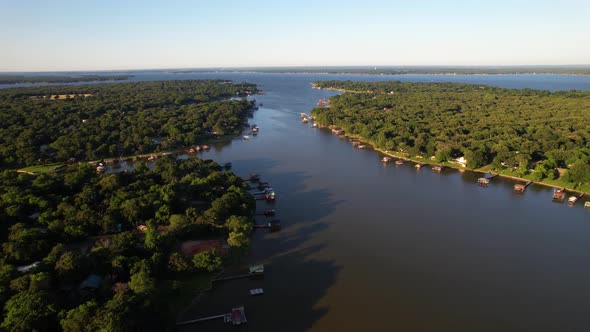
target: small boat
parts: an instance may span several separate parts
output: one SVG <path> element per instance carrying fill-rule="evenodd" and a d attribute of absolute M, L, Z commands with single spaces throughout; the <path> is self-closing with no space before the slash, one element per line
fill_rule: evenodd
<path fill-rule="evenodd" d="M 585 202 L 584 207 L 586 208 L 590 208 L 590 201 L 586 201 L 588 202 Z"/>
<path fill-rule="evenodd" d="M 307 116 L 307 114 L 305 113 L 300 113 L 300 117 L 302 118 L 306 118 Z"/>
<path fill-rule="evenodd" d="M 308 119 L 304 117 L 304 118 L 301 119 L 301 122 L 304 123 L 308 123 L 309 120 Z"/>
<path fill-rule="evenodd" d="M 252 132 L 254 133 L 258 133 L 259 129 L 258 127 L 254 127 L 253 129 L 252 127 Z"/>
<path fill-rule="evenodd" d="M 271 193 L 266 193 L 264 196 L 265 200 L 270 201 L 274 201 L 276 197 L 276 194 L 273 192 L 269 192 Z"/>
<path fill-rule="evenodd" d="M 153 161 L 157 159 L 157 156 L 156 155 L 153 155 L 149 156 L 147 160 L 149 161 Z"/>
<path fill-rule="evenodd" d="M 200 152 L 202 149 L 202 147 L 198 145 L 195 147 L 196 152 Z"/>
<path fill-rule="evenodd" d="M 186 150 L 187 153 L 192 154 L 196 152 L 194 148 L 189 148 L 191 149 Z"/>
<path fill-rule="evenodd" d="M 414 167 L 418 169 L 420 169 L 423 165 L 424 164 L 418 163 L 414 166 Z"/>
<path fill-rule="evenodd" d="M 250 293 L 251 296 L 262 295 L 264 292 L 265 291 L 261 288 L 256 288 L 254 289 L 250 289 L 249 293 Z"/>
<path fill-rule="evenodd" d="M 257 275 L 264 274 L 264 265 L 262 264 L 258 264 L 260 265 L 254 265 L 249 267 L 249 274 L 253 275 Z"/>
<path fill-rule="evenodd" d="M 366 145 L 361 144 L 356 147 L 359 149 L 365 149 L 366 147 Z"/>
<path fill-rule="evenodd" d="M 211 148 L 207 145 L 203 145 L 202 148 L 202 149 L 206 151 L 210 149 Z"/>
<path fill-rule="evenodd" d="M 401 160 L 396 160 L 395 163 L 397 165 L 402 165 L 405 163 Z"/>
<path fill-rule="evenodd" d="M 318 126 L 318 124 L 314 122 L 312 125 L 312 128 L 317 128 Z"/>
<path fill-rule="evenodd" d="M 388 156 L 385 156 L 382 158 L 382 162 L 387 163 L 393 160 L 392 159 L 392 158 Z"/>
<path fill-rule="evenodd" d="M 577 203 L 578 197 L 574 196 L 570 196 L 568 199 L 568 205 L 575 205 L 576 201 Z"/>
<path fill-rule="evenodd" d="M 250 138 L 250 136 L 246 135 L 244 135 L 243 138 L 245 140 L 249 140 Z"/>

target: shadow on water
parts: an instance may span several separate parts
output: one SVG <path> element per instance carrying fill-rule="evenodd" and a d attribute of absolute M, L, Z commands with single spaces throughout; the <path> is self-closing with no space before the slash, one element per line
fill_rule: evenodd
<path fill-rule="evenodd" d="M 311 243 L 315 235 L 328 229 L 330 225 L 323 219 L 334 211 L 339 202 L 332 200 L 330 192 L 326 189 L 307 190 L 305 184 L 306 177 L 303 172 L 275 173 L 271 172 L 279 165 L 271 160 L 250 160 L 246 159 L 233 161 L 240 168 L 239 175 L 246 169 L 254 169 L 262 175 L 263 181 L 270 181 L 279 196 L 274 206 L 264 201 L 258 201 L 256 209 L 261 210 L 271 207 L 277 209 L 277 219 L 281 220 L 282 228 L 281 232 L 271 233 L 258 229 L 253 236 L 251 249 L 245 264 L 265 264 L 265 276 L 260 279 L 243 279 L 217 283 L 212 291 L 205 293 L 179 317 L 179 321 L 187 320 L 230 312 L 232 307 L 244 305 L 248 323 L 240 330 L 257 331 L 303 331 L 309 329 L 328 312 L 328 308 L 319 306 L 320 300 L 335 282 L 341 269 L 331 260 L 320 259 L 316 256 L 324 249 L 325 245 Z M 178 327 L 178 331 L 233 331 L 235 327 L 219 319 L 217 320 Z M 251 288 L 264 288 L 264 294 L 254 297 L 248 295 Z M 263 223 L 266 219 L 259 215 L 256 222 Z M 298 275 L 294 283 L 292 277 L 283 277 Z"/>

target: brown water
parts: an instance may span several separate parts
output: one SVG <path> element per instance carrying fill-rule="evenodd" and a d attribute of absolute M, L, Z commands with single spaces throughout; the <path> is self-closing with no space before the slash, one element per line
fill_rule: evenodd
<path fill-rule="evenodd" d="M 200 74 L 198 78 L 218 77 L 257 83 L 267 94 L 254 97 L 264 104 L 251 120 L 261 128 L 260 134 L 247 141 L 237 139 L 228 144 L 220 144 L 204 155 L 221 163 L 232 161 L 234 171 L 241 176 L 256 172 L 276 190 L 278 196 L 275 204 L 259 202 L 259 211 L 269 207 L 276 208 L 284 229 L 277 233 L 256 232 L 248 262 L 266 264 L 265 279 L 233 281 L 220 285 L 182 315 L 184 320 L 228 312 L 235 306 L 244 305 L 249 322 L 241 330 L 258 331 L 589 331 L 590 322 L 590 209 L 583 209 L 585 198 L 573 207 L 551 201 L 551 188 L 531 185 L 522 196 L 512 192 L 513 181 L 496 177 L 486 189 L 477 185 L 478 174 L 447 169 L 439 175 L 427 168 L 418 171 L 408 163 L 402 166 L 382 165 L 378 152 L 358 149 L 326 131 L 299 123 L 299 113 L 309 111 L 318 100 L 334 93 L 310 89 L 309 83 L 317 79 L 343 78 L 331 75 L 237 74 Z M 464 81 L 516 87 L 572 88 L 535 81 L 531 74 L 504 78 L 511 84 L 497 83 L 498 77 L 465 77 Z M 218 321 L 182 327 L 182 331 L 232 331 L 236 328 Z M 248 289 L 262 287 L 266 294 L 249 298 Z M 344 76 L 348 79 L 382 80 L 392 77 Z M 590 82 L 587 78 L 578 89 L 590 89 Z"/>

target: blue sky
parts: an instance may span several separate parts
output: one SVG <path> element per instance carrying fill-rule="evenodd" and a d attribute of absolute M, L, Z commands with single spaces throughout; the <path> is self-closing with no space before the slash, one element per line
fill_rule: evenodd
<path fill-rule="evenodd" d="M 0 71 L 112 70 L 117 69 L 270 66 L 387 65 L 531 65 L 590 64 L 590 0 L 536 1 L 503 0 L 485 1 L 383 1 L 375 0 L 353 1 L 234 1 L 230 0 L 200 1 L 113 1 L 107 0 L 59 1 L 5 1 L 0 9 L 0 39 L 3 49 L 0 53 Z"/>

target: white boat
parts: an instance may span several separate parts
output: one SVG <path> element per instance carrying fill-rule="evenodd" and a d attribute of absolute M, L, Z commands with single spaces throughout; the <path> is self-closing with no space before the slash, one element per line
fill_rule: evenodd
<path fill-rule="evenodd" d="M 585 202 L 584 207 L 589 208 L 590 208 L 590 201 L 586 201 L 588 202 Z"/>
<path fill-rule="evenodd" d="M 244 135 L 243 138 L 245 140 L 249 140 L 250 138 L 250 136 L 246 135 Z"/>
<path fill-rule="evenodd" d="M 568 203 L 569 205 L 573 205 L 577 202 L 578 198 L 575 196 L 570 196 L 568 199 Z"/>
<path fill-rule="evenodd" d="M 104 172 L 107 168 L 103 163 L 99 163 L 97 167 L 96 166 L 96 170 L 99 174 L 100 173 Z"/>
<path fill-rule="evenodd" d="M 260 295 L 262 295 L 264 292 L 265 291 L 261 288 L 254 288 L 256 289 L 251 289 L 249 292 L 251 296 Z"/>
<path fill-rule="evenodd" d="M 358 149 L 362 149 L 366 148 L 366 145 L 361 144 L 357 146 Z"/>

